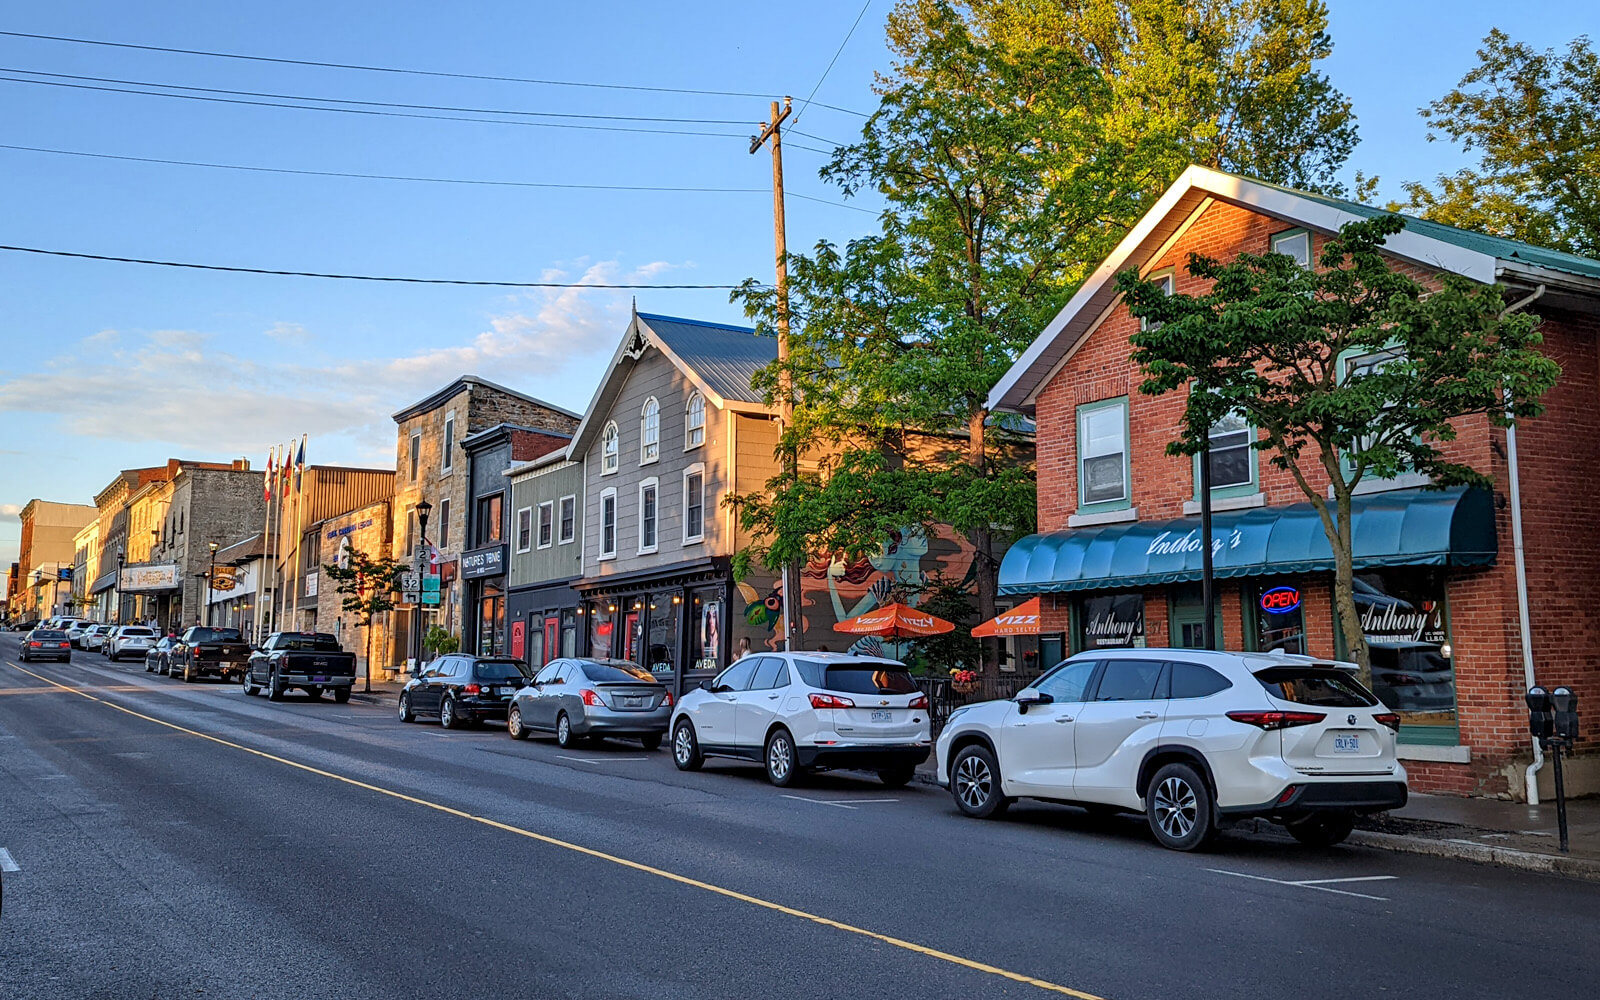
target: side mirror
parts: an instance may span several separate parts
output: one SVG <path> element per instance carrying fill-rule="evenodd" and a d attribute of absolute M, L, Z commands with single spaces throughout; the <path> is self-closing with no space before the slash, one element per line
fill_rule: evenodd
<path fill-rule="evenodd" d="M 1019 708 L 1019 714 L 1025 714 L 1031 705 L 1050 704 L 1054 701 L 1053 696 L 1047 693 L 1041 692 L 1034 688 L 1030 687 L 1020 690 L 1014 700 Z"/>
<path fill-rule="evenodd" d="M 712 692 L 716 689 L 713 688 L 712 681 L 708 680 L 703 680 L 698 686 L 701 691 Z"/>

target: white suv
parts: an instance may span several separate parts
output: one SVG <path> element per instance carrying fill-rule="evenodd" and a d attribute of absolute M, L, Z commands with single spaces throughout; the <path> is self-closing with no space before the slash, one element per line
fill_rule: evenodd
<path fill-rule="evenodd" d="M 154 629 L 147 626 L 135 626 L 119 626 L 103 641 L 102 652 L 112 661 L 119 661 L 125 656 L 133 656 L 142 659 L 158 640 Z"/>
<path fill-rule="evenodd" d="M 928 758 L 931 748 L 929 702 L 901 662 L 827 652 L 787 652 L 746 655 L 699 689 L 685 694 L 673 713 L 670 729 L 674 762 L 680 770 L 697 770 L 707 755 L 740 758 L 764 763 L 769 780 L 777 786 L 789 786 L 804 771 L 844 768 L 876 771 L 883 783 L 895 788 L 912 781 L 916 766 Z"/>
<path fill-rule="evenodd" d="M 1095 811 L 1144 811 L 1157 841 L 1174 850 L 1193 850 L 1207 843 L 1222 821 L 1261 816 L 1283 824 L 1301 842 L 1325 847 L 1347 838 L 1357 814 L 1401 807 L 1407 799 L 1406 775 L 1394 752 L 1399 719 L 1355 679 L 1349 665 L 1280 654 L 1227 653 L 1188 649 L 1121 649 L 1083 653 L 1068 659 L 1010 700 L 967 705 L 952 713 L 938 741 L 938 781 L 950 789 L 961 812 L 981 818 L 997 815 L 1019 796 L 1081 804 Z"/>

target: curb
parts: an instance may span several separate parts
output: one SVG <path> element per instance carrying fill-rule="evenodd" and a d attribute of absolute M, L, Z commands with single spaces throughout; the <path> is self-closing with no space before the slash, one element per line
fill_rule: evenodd
<path fill-rule="evenodd" d="M 1346 843 L 1396 852 L 1462 860 L 1527 871 L 1561 875 L 1600 882 L 1600 860 L 1536 853 L 1454 839 L 1434 839 L 1358 830 L 1350 835 Z"/>

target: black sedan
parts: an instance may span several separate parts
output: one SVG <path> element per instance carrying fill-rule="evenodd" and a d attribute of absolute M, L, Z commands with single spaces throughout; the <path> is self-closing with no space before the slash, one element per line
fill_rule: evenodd
<path fill-rule="evenodd" d="M 42 659 L 51 659 L 70 663 L 72 650 L 67 632 L 60 630 L 35 629 L 26 635 L 22 642 L 20 653 L 20 658 L 24 663 Z"/>
<path fill-rule="evenodd" d="M 412 722 L 422 718 L 437 718 L 445 729 L 492 720 L 504 722 L 513 695 L 529 680 L 524 665 L 515 659 L 452 654 L 439 658 L 426 666 L 421 674 L 407 683 L 400 693 L 398 703 L 399 718 L 403 722 Z"/>
<path fill-rule="evenodd" d="M 145 668 L 147 672 L 168 673 L 170 668 L 170 652 L 177 639 L 171 635 L 163 637 L 148 650 L 145 655 Z"/>

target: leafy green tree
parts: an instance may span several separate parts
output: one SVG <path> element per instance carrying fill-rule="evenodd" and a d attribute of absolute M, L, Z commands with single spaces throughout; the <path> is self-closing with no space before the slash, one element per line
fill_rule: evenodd
<path fill-rule="evenodd" d="M 437 624 L 429 626 L 423 640 L 424 647 L 437 655 L 441 655 L 455 652 L 459 649 L 460 641 L 458 637 Z"/>
<path fill-rule="evenodd" d="M 1417 181 L 1406 184 L 1407 201 L 1390 206 L 1436 221 L 1590 256 L 1600 256 L 1600 88 L 1600 60 L 1586 37 L 1575 39 L 1562 54 L 1553 49 L 1540 52 L 1496 29 L 1485 38 L 1478 64 L 1465 75 L 1455 89 L 1420 111 L 1430 124 L 1430 141 L 1445 137 L 1480 155 L 1479 167 L 1437 177 L 1435 188 Z"/>
<path fill-rule="evenodd" d="M 1347 647 L 1370 679 L 1369 656 L 1353 596 L 1351 496 L 1364 477 L 1391 478 L 1409 470 L 1430 476 L 1436 485 L 1489 484 L 1487 475 L 1452 458 L 1443 446 L 1456 439 L 1456 420 L 1477 415 L 1500 427 L 1542 412 L 1541 397 L 1561 375 L 1557 364 L 1539 353 L 1538 317 L 1522 312 L 1506 313 L 1501 289 L 1445 274 L 1436 290 L 1389 266 L 1382 244 L 1405 225 L 1399 216 L 1389 215 L 1347 224 L 1325 244 L 1316 269 L 1305 269 L 1287 255 L 1240 255 L 1230 263 L 1191 253 L 1187 272 L 1211 283 L 1204 295 L 1169 295 L 1131 270 L 1118 275 L 1117 285 L 1147 329 L 1133 336 L 1133 360 L 1143 369 L 1142 394 L 1188 393 L 1180 436 L 1168 445 L 1169 454 L 1193 455 L 1205 448 L 1211 426 L 1228 413 L 1243 414 L 1257 431 L 1255 446 L 1291 475 L 1318 513 L 1335 558 L 1335 602 Z M 1331 502 L 1322 483 L 1332 484 Z"/>
<path fill-rule="evenodd" d="M 1102 124 L 1110 141 L 1147 150 L 1125 179 L 1155 196 L 1192 162 L 1305 189 L 1344 193 L 1336 177 L 1359 138 L 1351 102 L 1315 67 L 1332 53 L 1326 5 L 1318 0 L 971 0 L 957 9 L 974 34 L 986 42 L 1024 50 L 1046 45 L 1072 54 L 1095 72 L 1108 90 Z M 890 43 L 908 62 L 928 42 L 929 25 L 938 23 L 939 0 L 901 0 L 890 20 Z"/>
<path fill-rule="evenodd" d="M 341 607 L 345 612 L 355 615 L 364 630 L 366 663 L 363 690 L 370 691 L 372 644 L 372 623 L 376 615 L 394 610 L 396 585 L 402 565 L 399 561 L 386 555 L 371 556 L 351 546 L 348 550 L 348 558 L 340 562 L 324 564 L 323 569 L 330 579 L 336 581 L 336 592 L 342 596 Z"/>

